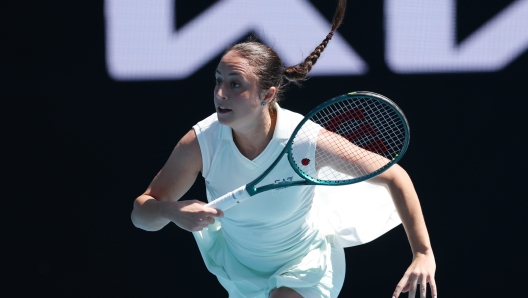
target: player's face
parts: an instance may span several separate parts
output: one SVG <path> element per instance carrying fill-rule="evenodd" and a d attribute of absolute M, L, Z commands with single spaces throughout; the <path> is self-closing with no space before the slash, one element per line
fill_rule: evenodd
<path fill-rule="evenodd" d="M 214 91 L 214 101 L 219 122 L 235 129 L 239 128 L 243 130 L 245 126 L 254 126 L 267 107 L 261 105 L 261 91 L 259 87 L 257 78 L 253 72 L 253 67 L 249 65 L 246 59 L 242 58 L 232 50 L 222 57 L 215 73 L 216 83 Z"/>

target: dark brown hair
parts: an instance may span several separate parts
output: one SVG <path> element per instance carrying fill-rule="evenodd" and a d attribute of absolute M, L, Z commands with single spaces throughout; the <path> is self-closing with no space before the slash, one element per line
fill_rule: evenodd
<path fill-rule="evenodd" d="M 265 90 L 273 86 L 277 88 L 276 94 L 274 100 L 281 101 L 285 85 L 289 82 L 293 82 L 299 84 L 300 81 L 306 80 L 308 74 L 333 36 L 334 32 L 341 24 L 344 17 L 346 5 L 346 0 L 338 0 L 336 11 L 333 19 L 331 31 L 321 43 L 304 61 L 296 65 L 288 67 L 284 67 L 281 60 L 275 51 L 269 47 L 257 41 L 252 37 L 247 41 L 230 46 L 225 53 L 232 51 L 236 52 L 241 57 L 247 60 L 250 65 L 254 68 L 254 73 L 257 77 L 259 83 L 259 87 Z M 286 83 L 283 78 L 287 79 Z"/>

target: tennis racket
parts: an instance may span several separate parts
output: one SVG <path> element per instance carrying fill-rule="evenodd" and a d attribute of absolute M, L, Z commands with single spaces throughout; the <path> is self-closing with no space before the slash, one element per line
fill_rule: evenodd
<path fill-rule="evenodd" d="M 283 150 L 269 168 L 253 181 L 210 202 L 207 207 L 216 208 L 224 211 L 238 204 L 259 193 L 278 188 L 303 185 L 331 185 L 335 186 L 356 183 L 370 179 L 382 173 L 400 160 L 405 152 L 409 144 L 410 133 L 408 123 L 401 109 L 393 102 L 384 96 L 369 91 L 360 91 L 346 94 L 336 97 L 321 104 L 308 113 L 295 129 Z M 285 155 L 287 155 L 290 164 L 293 169 L 301 178 L 297 181 L 288 181 L 256 187 L 273 169 Z"/>

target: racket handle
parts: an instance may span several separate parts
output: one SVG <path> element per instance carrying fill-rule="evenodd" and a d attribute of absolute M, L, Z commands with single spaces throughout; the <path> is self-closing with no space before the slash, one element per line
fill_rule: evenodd
<path fill-rule="evenodd" d="M 250 196 L 246 189 L 246 185 L 243 186 L 220 197 L 205 205 L 205 207 L 213 208 L 218 209 L 224 211 L 228 209 L 249 198 Z"/>

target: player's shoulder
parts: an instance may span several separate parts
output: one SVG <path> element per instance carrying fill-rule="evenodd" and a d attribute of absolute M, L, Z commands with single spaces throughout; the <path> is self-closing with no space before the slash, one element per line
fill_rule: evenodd
<path fill-rule="evenodd" d="M 284 108 L 280 108 L 281 118 L 286 119 L 289 124 L 290 130 L 292 130 L 304 119 L 303 115 Z"/>
<path fill-rule="evenodd" d="M 216 112 L 195 124 L 193 128 L 199 140 L 209 140 L 214 139 L 219 136 L 222 125 L 219 123 Z"/>
<path fill-rule="evenodd" d="M 303 115 L 298 113 L 284 108 L 280 108 L 282 113 L 284 113 L 285 117 L 290 118 L 288 119 L 297 120 L 299 123 L 304 117 Z"/>
<path fill-rule="evenodd" d="M 199 129 L 199 131 L 204 131 L 213 129 L 213 130 L 218 128 L 220 127 L 220 123 L 218 121 L 217 115 L 218 114 L 214 113 L 212 114 L 206 118 L 198 122 L 194 127 L 195 127 Z"/>

